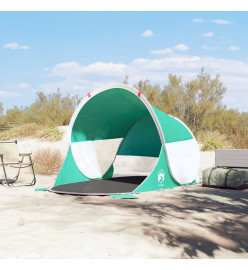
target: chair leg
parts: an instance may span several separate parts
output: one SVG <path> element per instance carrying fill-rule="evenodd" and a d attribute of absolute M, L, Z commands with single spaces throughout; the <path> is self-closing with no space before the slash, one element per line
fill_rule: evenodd
<path fill-rule="evenodd" d="M 31 154 L 29 157 L 31 165 L 34 178 L 33 179 L 31 183 L 31 185 L 35 185 L 36 183 L 36 179 L 34 170 L 32 161 Z"/>
<path fill-rule="evenodd" d="M 22 167 L 21 166 L 20 164 L 18 171 L 18 172 L 14 179 L 16 179 L 14 181 L 16 182 L 18 180 L 20 173 Z M 23 155 L 21 162 L 22 163 L 23 163 L 24 157 Z"/>
<path fill-rule="evenodd" d="M 1 160 L 3 168 L 5 179 L 7 185 L 9 186 L 9 182 L 8 181 L 6 172 L 4 163 L 3 158 L 2 156 L 1 159 Z"/>

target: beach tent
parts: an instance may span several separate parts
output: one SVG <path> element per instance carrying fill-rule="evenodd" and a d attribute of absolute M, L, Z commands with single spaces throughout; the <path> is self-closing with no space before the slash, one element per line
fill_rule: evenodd
<path fill-rule="evenodd" d="M 55 185 L 50 191 L 60 193 L 90 195 L 137 193 L 172 188 L 181 185 L 195 183 L 198 178 L 198 173 L 200 156 L 198 146 L 193 134 L 182 121 L 151 106 L 143 94 L 133 87 L 123 84 L 113 84 L 100 88 L 88 94 L 80 103 L 70 121 L 68 133 L 69 148 L 66 158 L 57 178 Z"/>

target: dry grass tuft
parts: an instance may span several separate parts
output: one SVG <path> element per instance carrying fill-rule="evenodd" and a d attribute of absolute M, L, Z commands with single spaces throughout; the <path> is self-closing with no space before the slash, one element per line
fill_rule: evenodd
<path fill-rule="evenodd" d="M 35 173 L 45 175 L 50 175 L 58 173 L 63 163 L 63 159 L 60 151 L 59 150 L 43 149 L 39 149 L 34 153 L 33 158 L 33 160 L 35 164 Z"/>
<path fill-rule="evenodd" d="M 5 141 L 12 139 L 27 138 L 36 138 L 40 139 L 44 141 L 57 141 L 61 139 L 62 139 L 64 133 L 61 131 L 56 127 L 39 125 L 35 123 L 29 123 L 18 126 L 15 126 L 8 129 L 6 129 L 0 132 L 0 140 Z"/>
<path fill-rule="evenodd" d="M 221 134 L 217 131 L 205 131 L 207 132 L 202 132 L 198 135 L 198 139 L 203 145 L 201 149 L 201 151 L 213 151 L 217 149 L 231 148 L 231 146 L 228 142 L 227 137 L 223 134 Z"/>
<path fill-rule="evenodd" d="M 43 127 L 39 129 L 39 130 L 36 134 L 36 138 L 38 138 L 45 141 L 58 141 L 62 139 L 64 132 L 59 130 L 57 127 L 44 127 L 43 125 Z"/>
<path fill-rule="evenodd" d="M 248 136 L 246 135 L 236 134 L 238 135 L 235 135 L 231 136 L 231 138 L 232 144 L 235 149 L 248 149 Z"/>

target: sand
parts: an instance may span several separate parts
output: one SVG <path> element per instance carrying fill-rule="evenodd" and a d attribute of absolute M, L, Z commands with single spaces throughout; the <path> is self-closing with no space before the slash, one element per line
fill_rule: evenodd
<path fill-rule="evenodd" d="M 248 190 L 239 191 L 204 188 L 200 184 L 161 191 L 138 194 L 139 199 L 117 199 L 106 196 L 81 196 L 61 195 L 44 191 L 36 192 L 34 188 L 52 187 L 57 175 L 47 176 L 37 175 L 37 183 L 35 187 L 30 186 L 8 187 L 0 185 L 0 258 L 125 258 L 157 258 L 161 259 L 172 258 L 248 258 L 248 238 L 247 234 L 248 224 Z M 61 149 L 64 156 L 67 150 L 66 138 L 56 143 L 46 143 L 35 140 L 20 140 L 20 150 L 34 152 L 38 149 L 48 147 Z M 200 174 L 203 169 L 214 165 L 214 152 L 201 152 L 201 159 Z M 29 169 L 21 174 L 21 181 L 16 185 L 21 185 L 33 178 Z"/>

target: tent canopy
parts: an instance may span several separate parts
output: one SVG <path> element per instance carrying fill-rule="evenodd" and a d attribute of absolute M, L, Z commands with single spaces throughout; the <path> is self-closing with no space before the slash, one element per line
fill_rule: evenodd
<path fill-rule="evenodd" d="M 134 88 L 123 84 L 113 84 L 102 88 L 88 94 L 82 101 L 76 110 L 70 122 L 68 135 L 69 141 L 69 149 L 67 157 L 56 182 L 55 187 L 51 190 L 56 192 L 56 187 L 63 185 L 62 190 L 68 184 L 103 179 L 110 179 L 112 186 L 113 180 L 120 186 L 121 180 L 117 180 L 113 176 L 114 170 L 113 165 L 117 157 L 123 156 L 127 157 L 147 157 L 156 158 L 156 163 L 150 174 L 145 176 L 132 191 L 150 181 L 152 173 L 164 157 L 161 167 L 165 176 L 165 171 L 168 170 L 168 176 L 174 185 L 178 185 L 191 182 L 196 179 L 199 165 L 199 152 L 197 144 L 191 131 L 179 120 L 152 107 L 142 94 Z M 92 184 L 88 183 L 86 185 L 102 185 L 105 182 Z M 159 189 L 158 184 L 158 174 L 156 177 L 156 188 Z M 101 190 L 89 193 L 101 194 Z M 104 193 L 106 193 L 106 182 L 105 184 Z M 77 183 L 77 189 L 80 189 Z M 70 170 L 71 176 L 68 175 Z"/>

